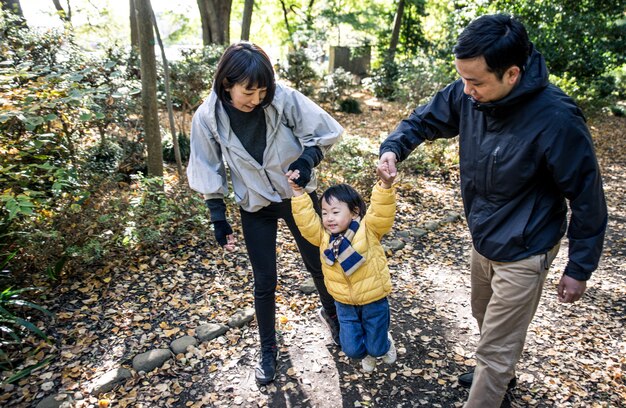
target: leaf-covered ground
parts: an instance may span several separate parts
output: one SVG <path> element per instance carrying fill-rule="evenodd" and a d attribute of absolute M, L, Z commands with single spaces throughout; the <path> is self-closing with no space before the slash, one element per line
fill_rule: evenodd
<path fill-rule="evenodd" d="M 281 354 L 278 379 L 272 386 L 257 388 L 252 369 L 257 359 L 258 342 L 255 322 L 191 349 L 150 373 L 133 373 L 133 377 L 111 391 L 97 397 L 88 393 L 91 382 L 115 367 L 130 367 L 133 356 L 151 349 L 168 347 L 171 341 L 208 322 L 225 323 L 232 314 L 253 304 L 251 272 L 244 249 L 228 255 L 196 239 L 164 244 L 159 252 L 139 259 L 122 256 L 76 280 L 57 287 L 57 296 L 46 305 L 58 314 L 52 335 L 58 340 L 54 346 L 45 346 L 29 360 L 31 364 L 51 353 L 57 356 L 52 363 L 13 385 L 3 385 L 0 405 L 10 407 L 32 407 L 48 395 L 68 394 L 76 407 L 239 407 L 461 407 L 468 391 L 456 385 L 456 377 L 474 365 L 473 352 L 479 335 L 469 309 L 468 252 L 471 244 L 464 219 L 448 220 L 450 213 L 462 213 L 456 170 L 452 169 L 451 176 L 402 176 L 398 184 L 398 214 L 394 230 L 386 239 L 403 241 L 404 247 L 389 254 L 395 292 L 390 297 L 393 336 L 398 350 L 398 361 L 391 366 L 380 362 L 373 374 L 363 374 L 358 363 L 349 360 L 333 344 L 316 317 L 318 296 L 302 294 L 299 287 L 308 276 L 285 227 L 281 228 L 278 241 L 279 275 L 277 310 Z M 566 261 L 566 240 L 545 284 L 544 295 L 528 335 L 526 348 L 518 367 L 518 386 L 507 395 L 509 405 L 515 407 L 626 407 L 626 342 L 624 327 L 626 320 L 625 155 L 626 119 L 606 116 L 591 123 L 604 176 L 610 215 L 604 256 L 581 302 L 571 305 L 556 302 L 556 285 Z M 381 133 L 390 130 L 407 111 L 393 104 L 358 115 L 337 115 L 349 132 L 378 139 Z M 435 221 L 439 227 L 424 234 L 416 228 Z"/>

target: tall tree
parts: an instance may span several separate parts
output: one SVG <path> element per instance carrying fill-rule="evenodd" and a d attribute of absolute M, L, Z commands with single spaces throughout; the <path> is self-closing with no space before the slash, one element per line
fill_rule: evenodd
<path fill-rule="evenodd" d="M 22 10 L 21 5 L 19 0 L 0 0 L 1 7 L 3 10 L 11 12 L 16 15 L 19 19 L 21 26 L 26 26 L 26 21 Z"/>
<path fill-rule="evenodd" d="M 140 47 L 141 73 L 142 93 L 141 91 L 142 101 L 143 124 L 148 155 L 147 160 L 148 174 L 152 176 L 163 176 L 163 156 L 158 114 L 157 91 L 157 80 L 156 61 L 154 47 L 155 43 L 153 30 L 152 17 L 152 11 L 150 0 L 135 0 Z"/>
<path fill-rule="evenodd" d="M 152 20 L 158 43 L 161 53 L 163 65 L 166 99 L 169 123 L 176 163 L 180 181 L 182 181 L 184 173 L 183 172 L 182 162 L 178 137 L 176 132 L 170 88 L 170 77 L 169 64 L 166 56 L 157 21 L 153 10 L 151 10 Z"/>
<path fill-rule="evenodd" d="M 139 40 L 137 22 L 137 15 L 135 7 L 135 0 L 129 0 L 130 13 L 129 16 L 130 24 L 131 44 L 131 48 L 135 49 L 139 49 Z"/>
<path fill-rule="evenodd" d="M 398 44 L 400 31 L 402 24 L 402 20 L 404 12 L 405 0 L 399 0 L 398 5 L 396 11 L 393 29 L 388 52 L 387 59 L 388 63 L 394 63 L 395 55 Z"/>
<path fill-rule="evenodd" d="M 67 3 L 67 10 L 64 9 L 60 2 L 60 0 L 52 0 L 55 7 L 57 11 L 59 16 L 64 23 L 71 23 L 72 12 L 70 2 L 71 1 L 67 0 L 66 5 Z"/>
<path fill-rule="evenodd" d="M 243 14 L 242 23 L 241 40 L 249 40 L 251 21 L 254 3 L 254 0 L 245 0 Z"/>
<path fill-rule="evenodd" d="M 202 24 L 203 40 L 203 45 L 218 44 L 228 44 L 230 41 L 229 30 L 230 32 L 230 19 L 232 4 L 232 0 L 197 0 Z"/>

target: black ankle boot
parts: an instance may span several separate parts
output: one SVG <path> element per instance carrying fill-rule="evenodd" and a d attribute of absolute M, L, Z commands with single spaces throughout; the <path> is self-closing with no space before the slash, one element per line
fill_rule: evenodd
<path fill-rule="evenodd" d="M 462 387 L 470 388 L 473 382 L 474 372 L 469 372 L 462 374 L 458 377 L 458 381 L 459 385 L 464 386 Z M 511 389 L 515 387 L 517 383 L 516 381 L 516 377 L 513 377 L 508 384 L 508 389 Z"/>
<path fill-rule="evenodd" d="M 259 385 L 266 385 L 274 381 L 276 375 L 276 371 L 278 355 L 278 350 L 276 346 L 261 351 L 261 358 L 257 365 L 255 369 L 255 374 L 256 380 Z"/>

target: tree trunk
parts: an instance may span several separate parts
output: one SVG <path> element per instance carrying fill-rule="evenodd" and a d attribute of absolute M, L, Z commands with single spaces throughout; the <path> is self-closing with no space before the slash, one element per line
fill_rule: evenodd
<path fill-rule="evenodd" d="M 399 0 L 395 17 L 393 30 L 389 48 L 388 53 L 388 62 L 393 63 L 395 58 L 395 55 L 399 39 L 399 35 L 402 23 L 402 20 L 404 12 L 405 0 Z"/>
<path fill-rule="evenodd" d="M 202 37 L 203 45 L 206 46 L 212 44 L 212 37 L 209 23 L 209 19 L 208 10 L 205 4 L 205 0 L 197 0 L 199 10 L 201 19 L 202 31 Z"/>
<path fill-rule="evenodd" d="M 243 15 L 242 23 L 241 40 L 249 41 L 251 21 L 252 13 L 253 12 L 254 0 L 245 0 Z"/>
<path fill-rule="evenodd" d="M 135 49 L 139 49 L 139 40 L 137 22 L 137 17 L 135 5 L 135 0 L 129 0 L 130 12 L 129 18 L 131 39 L 131 48 Z"/>
<path fill-rule="evenodd" d="M 3 10 L 8 11 L 14 14 L 18 17 L 20 22 L 20 26 L 26 27 L 26 21 L 22 10 L 21 5 L 19 0 L 0 0 L 0 3 Z"/>
<path fill-rule="evenodd" d="M 182 181 L 184 176 L 180 149 L 174 118 L 170 89 L 170 81 L 169 83 L 170 76 L 169 65 L 166 56 L 163 44 L 155 15 L 153 10 L 151 10 L 153 24 L 159 46 L 160 47 L 163 65 L 166 99 L 170 129 L 174 151 L 176 164 L 179 177 L 179 181 Z"/>
<path fill-rule="evenodd" d="M 222 44 L 227 45 L 230 41 L 229 33 L 230 29 L 230 19 L 232 0 L 197 0 L 201 18 L 203 35 L 203 43 L 205 46 L 211 44 Z"/>
<path fill-rule="evenodd" d="M 157 80 L 156 63 L 154 47 L 154 39 L 151 8 L 150 0 L 135 0 L 140 47 L 141 70 L 143 123 L 148 155 L 147 160 L 148 174 L 152 176 L 163 177 L 163 157 L 158 115 L 157 90 Z"/>
<path fill-rule="evenodd" d="M 289 12 L 284 0 L 280 0 L 281 5 L 285 24 L 289 39 L 292 45 L 293 45 L 292 33 L 291 28 L 289 23 L 288 14 Z"/>
<path fill-rule="evenodd" d="M 67 11 L 64 9 L 60 3 L 60 0 L 52 0 L 53 3 L 57 11 L 59 16 L 64 23 L 71 23 L 71 8 L 69 0 L 67 2 Z"/>

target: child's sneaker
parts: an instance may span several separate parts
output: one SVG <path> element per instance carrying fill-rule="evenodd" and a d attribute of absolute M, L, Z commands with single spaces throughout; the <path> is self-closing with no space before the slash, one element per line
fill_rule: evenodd
<path fill-rule="evenodd" d="M 388 338 L 390 342 L 390 347 L 388 351 L 382 358 L 383 362 L 388 363 L 386 364 L 391 364 L 395 362 L 397 358 L 397 351 L 390 333 L 388 333 Z"/>
<path fill-rule="evenodd" d="M 362 367 L 365 372 L 370 373 L 375 369 L 376 363 L 376 358 L 369 355 L 366 355 L 361 361 Z"/>

